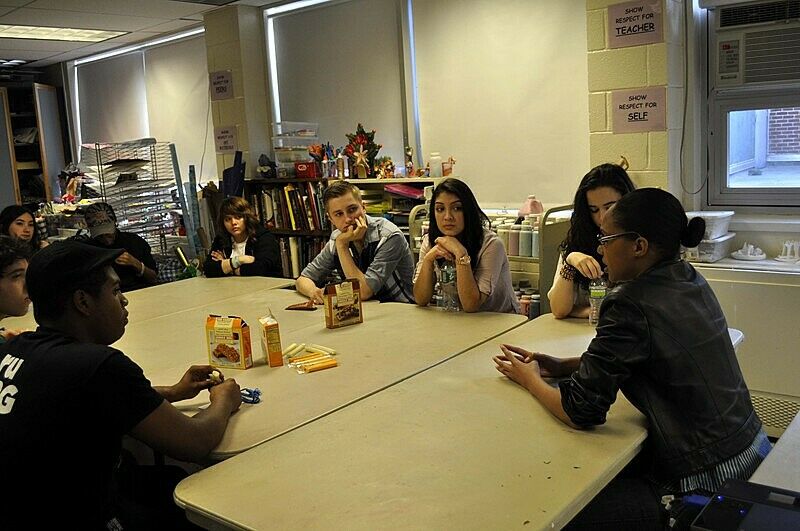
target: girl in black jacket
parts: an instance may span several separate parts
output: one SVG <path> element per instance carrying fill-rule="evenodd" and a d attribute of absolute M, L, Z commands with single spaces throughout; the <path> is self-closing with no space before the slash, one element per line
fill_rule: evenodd
<path fill-rule="evenodd" d="M 240 197 L 230 197 L 223 200 L 217 220 L 218 234 L 213 243 L 211 250 L 204 264 L 204 272 L 207 277 L 236 276 L 282 276 L 282 271 L 279 246 L 275 237 L 259 224 L 248 202 Z"/>

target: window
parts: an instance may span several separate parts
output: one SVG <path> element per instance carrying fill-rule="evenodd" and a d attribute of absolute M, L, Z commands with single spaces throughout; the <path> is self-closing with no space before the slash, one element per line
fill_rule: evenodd
<path fill-rule="evenodd" d="M 800 206 L 800 22 L 797 18 L 797 5 L 792 2 L 766 0 L 758 3 L 720 7 L 709 11 L 708 62 L 709 66 L 708 127 L 708 150 L 709 162 L 708 205 L 721 207 L 738 206 L 767 207 L 776 213 L 794 211 Z"/>

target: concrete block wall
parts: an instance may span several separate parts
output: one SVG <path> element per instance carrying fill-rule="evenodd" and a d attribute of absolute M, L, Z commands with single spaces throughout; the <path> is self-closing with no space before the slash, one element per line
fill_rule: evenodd
<path fill-rule="evenodd" d="M 683 58 L 683 0 L 661 0 L 664 25 L 664 43 L 613 49 L 608 48 L 608 6 L 625 2 L 617 0 L 587 0 L 587 53 L 590 125 L 590 163 L 592 167 L 607 162 L 617 162 L 622 154 L 630 161 L 629 174 L 637 187 L 653 186 L 668 189 L 680 189 L 679 176 L 679 154 L 681 133 L 684 77 Z M 667 131 L 619 134 L 612 134 L 611 91 L 616 90 L 659 86 L 667 86 Z"/>
<path fill-rule="evenodd" d="M 236 5 L 212 11 L 204 16 L 205 35 L 207 50 L 208 72 L 231 70 L 235 98 L 212 102 L 211 109 L 214 127 L 231 126 L 236 127 L 238 149 L 243 152 L 243 160 L 247 162 L 246 177 L 254 177 L 258 158 L 261 153 L 269 153 L 271 149 L 271 115 L 267 84 L 264 27 L 261 9 L 252 6 Z M 234 154 L 217 155 L 217 166 L 220 178 L 224 169 L 233 165 Z"/>

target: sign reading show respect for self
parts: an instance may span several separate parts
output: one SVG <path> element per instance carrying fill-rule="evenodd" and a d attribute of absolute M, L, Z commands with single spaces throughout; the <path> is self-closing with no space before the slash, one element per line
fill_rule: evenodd
<path fill-rule="evenodd" d="M 662 86 L 627 90 L 612 91 L 612 133 L 629 133 L 655 131 L 666 131 L 666 88 Z"/>
<path fill-rule="evenodd" d="M 661 0 L 640 0 L 634 2 L 612 5 L 608 6 L 608 48 L 618 48 L 663 42 L 663 16 Z"/>

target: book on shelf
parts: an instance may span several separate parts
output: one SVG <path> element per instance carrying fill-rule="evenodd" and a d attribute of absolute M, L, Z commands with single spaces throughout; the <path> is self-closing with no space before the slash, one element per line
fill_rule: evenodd
<path fill-rule="evenodd" d="M 289 228 L 293 230 L 298 230 L 298 222 L 295 217 L 294 209 L 292 203 L 290 192 L 291 192 L 291 185 L 286 185 L 282 190 L 284 195 L 285 203 L 288 214 L 288 218 L 289 222 L 286 228 Z"/>
<path fill-rule="evenodd" d="M 392 183 L 390 184 L 386 184 L 384 188 L 388 192 L 405 197 L 421 200 L 424 199 L 424 190 L 402 183 Z"/>

